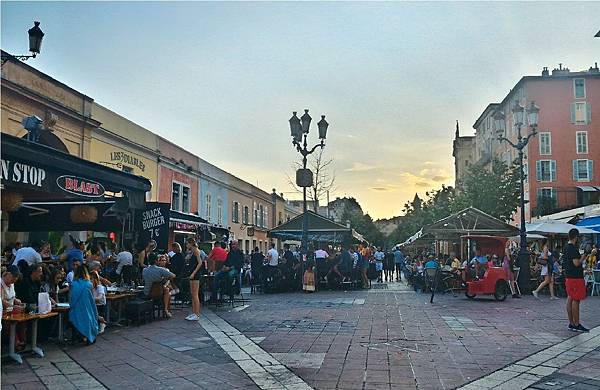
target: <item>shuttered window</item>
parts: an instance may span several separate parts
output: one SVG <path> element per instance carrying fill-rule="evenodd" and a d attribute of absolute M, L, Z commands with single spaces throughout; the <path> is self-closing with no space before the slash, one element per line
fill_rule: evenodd
<path fill-rule="evenodd" d="M 582 159 L 573 160 L 573 181 L 589 181 L 593 180 L 593 160 Z"/>
<path fill-rule="evenodd" d="M 587 154 L 588 152 L 588 146 L 587 131 L 578 131 L 576 134 L 576 140 L 577 154 Z"/>
<path fill-rule="evenodd" d="M 575 102 L 571 104 L 571 123 L 578 124 L 589 124 L 591 121 L 591 107 L 590 103 L 586 102 Z"/>
<path fill-rule="evenodd" d="M 543 182 L 547 182 L 556 181 L 556 160 L 540 160 L 536 162 L 536 177 L 537 181 Z"/>

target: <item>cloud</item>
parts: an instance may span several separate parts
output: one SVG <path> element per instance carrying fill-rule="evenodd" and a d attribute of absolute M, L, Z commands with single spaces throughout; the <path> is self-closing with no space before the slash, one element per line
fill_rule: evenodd
<path fill-rule="evenodd" d="M 415 186 L 420 187 L 429 187 L 431 186 L 430 183 L 426 182 L 417 182 L 416 181 Z"/>
<path fill-rule="evenodd" d="M 432 181 L 439 182 L 443 182 L 449 179 L 449 177 L 447 176 L 440 175 L 436 175 L 431 178 Z"/>
<path fill-rule="evenodd" d="M 384 187 L 372 187 L 369 189 L 376 191 L 390 191 L 391 189 L 392 188 Z"/>
<path fill-rule="evenodd" d="M 352 166 L 349 168 L 345 169 L 346 172 L 364 172 L 371 171 L 377 169 L 377 167 L 359 162 L 353 162 Z"/>

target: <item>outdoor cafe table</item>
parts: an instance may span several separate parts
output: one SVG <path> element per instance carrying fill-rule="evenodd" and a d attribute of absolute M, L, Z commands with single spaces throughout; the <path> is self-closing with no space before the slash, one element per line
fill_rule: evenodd
<path fill-rule="evenodd" d="M 123 302 L 137 296 L 137 293 L 131 292 L 123 292 L 119 293 L 112 294 L 110 293 L 106 295 L 106 313 L 105 319 L 108 324 L 118 324 L 121 320 Z M 111 322 L 110 318 L 110 314 L 111 308 L 113 302 L 118 303 L 118 316 L 117 321 Z"/>
<path fill-rule="evenodd" d="M 64 304 L 60 306 L 54 306 L 52 310 L 54 312 L 58 314 L 58 342 L 63 343 L 64 341 L 64 314 L 69 312 L 70 310 L 70 306 Z"/>
<path fill-rule="evenodd" d="M 2 316 L 2 321 L 8 324 L 10 329 L 9 338 L 9 350 L 7 355 L 18 363 L 22 364 L 22 358 L 19 354 L 15 352 L 16 326 L 20 323 L 32 322 L 31 345 L 31 350 L 39 356 L 44 358 L 44 353 L 42 349 L 37 346 L 37 340 L 38 320 L 53 317 L 59 314 L 55 312 L 51 312 L 44 314 L 33 314 L 21 313 L 17 314 L 7 313 Z"/>

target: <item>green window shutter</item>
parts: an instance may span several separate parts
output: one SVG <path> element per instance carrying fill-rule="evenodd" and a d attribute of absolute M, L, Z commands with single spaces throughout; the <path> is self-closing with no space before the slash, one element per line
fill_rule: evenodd
<path fill-rule="evenodd" d="M 591 182 L 593 179 L 593 160 L 588 160 L 587 162 L 588 174 L 588 178 Z"/>
<path fill-rule="evenodd" d="M 586 122 L 587 124 L 591 123 L 591 105 L 588 101 L 586 104 Z"/>
<path fill-rule="evenodd" d="M 579 176 L 578 173 L 578 165 L 577 160 L 573 160 L 572 162 L 573 170 L 573 180 L 576 181 L 577 181 Z"/>
<path fill-rule="evenodd" d="M 576 123 L 576 115 L 575 111 L 576 108 L 575 103 L 571 103 L 570 108 L 571 119 L 571 123 Z"/>
<path fill-rule="evenodd" d="M 541 181 L 542 180 L 542 176 L 541 161 L 536 161 L 536 179 L 537 181 Z"/>
<path fill-rule="evenodd" d="M 551 191 L 551 195 L 553 207 L 557 208 L 557 190 L 556 188 L 552 188 Z"/>
<path fill-rule="evenodd" d="M 555 160 L 551 160 L 550 165 L 550 181 L 556 181 L 557 172 L 556 171 L 556 162 Z"/>

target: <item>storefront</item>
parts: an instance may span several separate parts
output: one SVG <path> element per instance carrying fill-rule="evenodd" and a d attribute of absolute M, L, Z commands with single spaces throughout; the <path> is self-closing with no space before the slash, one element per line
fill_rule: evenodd
<path fill-rule="evenodd" d="M 116 231 L 130 239 L 134 239 L 133 221 L 136 214 L 145 209 L 145 194 L 152 187 L 147 179 L 103 166 L 77 157 L 42 144 L 8 135 L 2 133 L 1 146 L 1 168 L 3 236 L 6 231 L 68 230 L 73 231 L 95 230 L 100 231 Z"/>

